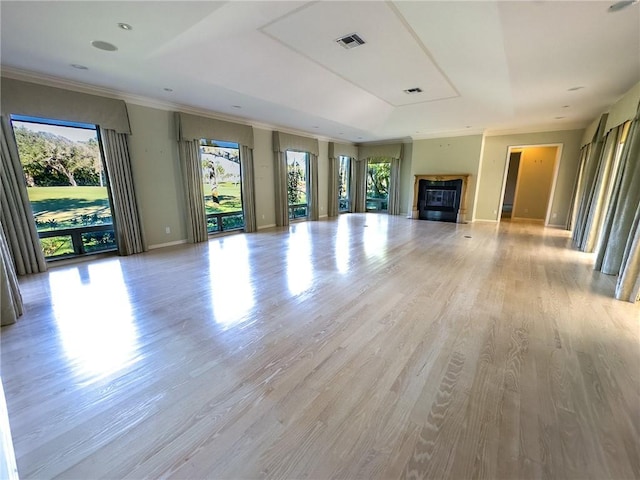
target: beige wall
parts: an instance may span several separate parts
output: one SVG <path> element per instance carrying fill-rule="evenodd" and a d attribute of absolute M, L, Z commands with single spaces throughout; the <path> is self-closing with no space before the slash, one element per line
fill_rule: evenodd
<path fill-rule="evenodd" d="M 184 194 L 181 178 L 181 172 L 178 160 L 178 152 L 172 112 L 149 108 L 127 103 L 127 108 L 132 132 L 129 143 L 135 189 L 146 240 L 147 246 L 152 247 L 174 242 L 184 241 L 186 237 L 186 220 L 184 212 Z M 171 233 L 165 233 L 168 226 Z"/>
<path fill-rule="evenodd" d="M 553 198 L 550 225 L 565 226 L 572 197 L 573 188 L 578 167 L 580 143 L 583 134 L 583 130 L 562 131 L 531 133 L 485 137 L 482 155 L 482 161 L 475 218 L 481 220 L 498 221 L 500 204 L 509 146 L 530 146 L 556 144 L 562 145 L 562 150 L 555 190 Z"/>
<path fill-rule="evenodd" d="M 413 149 L 413 143 L 403 143 L 403 156 L 400 167 L 400 214 L 406 216 L 411 213 L 410 202 L 412 201 L 413 191 L 413 173 L 412 169 Z"/>
<path fill-rule="evenodd" d="M 328 141 L 319 141 L 318 170 L 318 188 L 319 216 L 323 217 L 327 216 L 328 210 Z"/>
<path fill-rule="evenodd" d="M 412 201 L 413 193 L 413 175 L 430 174 L 470 174 L 469 183 L 469 189 L 466 196 L 467 200 L 467 213 L 466 220 L 471 222 L 474 205 L 474 199 L 477 186 L 480 159 L 482 147 L 482 135 L 442 138 L 437 139 L 417 140 L 413 141 L 410 187 L 410 192 L 406 193 L 407 205 Z"/>
<path fill-rule="evenodd" d="M 273 168 L 274 164 L 274 155 L 272 147 L 272 131 L 260 129 L 254 127 L 254 153 L 255 197 L 257 225 L 258 228 L 264 228 L 275 225 L 275 200 Z"/>
<path fill-rule="evenodd" d="M 524 149 L 520 161 L 518 173 L 518 183 L 513 214 L 513 218 L 523 218 L 541 220 L 545 220 L 552 185 L 558 147 L 533 147 Z"/>

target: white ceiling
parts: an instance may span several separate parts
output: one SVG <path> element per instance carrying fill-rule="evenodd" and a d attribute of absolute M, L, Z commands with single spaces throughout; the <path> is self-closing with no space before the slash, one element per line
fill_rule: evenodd
<path fill-rule="evenodd" d="M 467 133 L 582 128 L 640 80 L 640 3 L 614 13 L 607 12 L 611 2 L 542 0 L 520 1 L 314 1 L 242 1 L 220 2 L 149 1 L 129 2 L 76 1 L 0 1 L 2 75 L 82 88 L 88 87 L 135 102 L 216 115 L 258 125 L 312 134 L 319 137 L 355 142 L 434 137 Z M 338 37 L 357 32 L 368 43 L 348 51 L 335 42 Z M 91 47 L 93 40 L 108 41 L 119 48 L 113 53 Z M 419 86 L 424 92 L 410 96 L 402 90 Z M 118 28 L 119 21 L 133 25 L 131 32 Z M 82 64 L 89 70 L 78 70 L 69 65 Z"/>

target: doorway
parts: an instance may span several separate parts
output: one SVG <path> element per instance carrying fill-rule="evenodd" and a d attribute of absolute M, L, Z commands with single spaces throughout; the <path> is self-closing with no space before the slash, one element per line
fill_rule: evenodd
<path fill-rule="evenodd" d="M 556 218 L 558 212 L 552 212 L 553 198 L 561 153 L 562 145 L 540 145 L 518 146 L 509 147 L 504 177 L 500 209 L 499 221 L 524 221 L 539 222 L 548 225 Z"/>

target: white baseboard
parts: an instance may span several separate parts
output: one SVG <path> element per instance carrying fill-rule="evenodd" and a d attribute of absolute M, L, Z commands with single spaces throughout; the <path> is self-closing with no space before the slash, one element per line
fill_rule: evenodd
<path fill-rule="evenodd" d="M 187 243 L 187 239 L 182 239 L 184 240 L 179 240 L 165 243 L 161 244 L 149 245 L 147 250 L 151 250 L 161 248 L 178 245 Z"/>
<path fill-rule="evenodd" d="M 484 219 L 476 218 L 471 221 L 474 223 L 499 223 L 499 220 L 493 219 Z"/>
<path fill-rule="evenodd" d="M 257 227 L 257 230 L 262 230 L 264 229 L 276 227 L 276 224 L 267 224 L 269 225 L 265 225 Z"/>

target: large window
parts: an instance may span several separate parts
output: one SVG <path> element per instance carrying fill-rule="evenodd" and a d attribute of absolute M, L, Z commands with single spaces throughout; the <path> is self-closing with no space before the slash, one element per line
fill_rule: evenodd
<path fill-rule="evenodd" d="M 204 197 L 207 220 L 207 229 L 209 233 L 240 229 L 244 228 L 244 222 L 242 204 L 240 154 L 238 144 L 211 140 L 201 140 L 201 155 L 204 186 Z"/>
<path fill-rule="evenodd" d="M 96 126 L 29 117 L 11 116 L 12 124 L 37 230 L 45 258 L 52 259 L 115 250 L 117 246 L 112 219 L 111 209 L 98 132 Z"/>
<path fill-rule="evenodd" d="M 305 152 L 301 152 L 287 151 L 287 192 L 289 211 L 289 219 L 307 218 L 309 213 L 308 196 L 308 189 L 309 185 L 308 178 L 308 170 L 309 155 Z"/>
<path fill-rule="evenodd" d="M 388 203 L 390 172 L 391 163 L 387 161 L 368 163 L 366 199 L 366 211 L 388 211 Z"/>
<path fill-rule="evenodd" d="M 350 168 L 350 157 L 344 156 L 340 156 L 339 161 L 338 180 L 339 178 L 338 189 L 338 208 L 339 212 L 347 212 L 351 211 L 350 188 L 351 183 Z"/>

